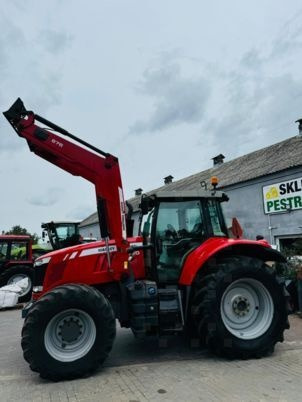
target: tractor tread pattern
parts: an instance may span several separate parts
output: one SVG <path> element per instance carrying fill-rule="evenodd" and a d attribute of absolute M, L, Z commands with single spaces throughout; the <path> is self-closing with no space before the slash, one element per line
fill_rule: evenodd
<path fill-rule="evenodd" d="M 112 348 L 116 333 L 116 326 L 114 313 L 111 305 L 104 295 L 94 288 L 86 285 L 78 284 L 69 284 L 55 288 L 44 295 L 35 304 L 30 311 L 25 321 L 22 331 L 22 346 L 24 358 L 29 364 L 32 371 L 39 372 L 41 377 L 56 381 L 64 379 L 68 380 L 91 374 L 100 365 L 104 362 Z M 76 368 L 69 367 L 61 370 L 51 369 L 52 365 L 47 364 L 47 362 L 40 358 L 35 343 L 35 334 L 40 331 L 42 317 L 49 317 L 49 319 L 57 313 L 53 311 L 53 307 L 67 304 L 71 309 L 73 305 L 84 310 L 86 305 L 94 309 L 96 319 L 95 322 L 97 328 L 101 321 L 107 325 L 102 325 L 102 342 L 94 342 L 92 357 L 89 361 L 77 366 Z"/>
<path fill-rule="evenodd" d="M 228 257 L 218 262 L 215 272 L 197 279 L 195 283 L 194 293 L 191 306 L 193 324 L 195 327 L 197 335 L 202 342 L 206 344 L 215 353 L 220 356 L 225 356 L 229 358 L 239 358 L 243 359 L 254 358 L 259 358 L 273 353 L 276 342 L 283 342 L 283 334 L 284 330 L 289 328 L 289 324 L 283 283 L 277 279 L 275 271 L 259 260 L 254 258 L 240 256 L 238 257 Z M 279 302 L 276 298 L 273 302 L 278 302 L 279 311 L 275 312 L 278 316 L 274 331 L 272 331 L 271 337 L 266 337 L 265 342 L 259 343 L 258 347 L 249 348 L 241 348 L 237 346 L 242 342 L 234 342 L 234 338 L 227 330 L 221 321 L 219 326 L 217 322 L 217 290 L 223 282 L 231 283 L 231 277 L 238 275 L 239 270 L 241 277 L 250 277 L 253 270 L 253 277 L 260 281 L 263 278 L 274 283 L 274 288 L 280 298 Z M 224 330 L 220 330 L 223 326 Z"/>

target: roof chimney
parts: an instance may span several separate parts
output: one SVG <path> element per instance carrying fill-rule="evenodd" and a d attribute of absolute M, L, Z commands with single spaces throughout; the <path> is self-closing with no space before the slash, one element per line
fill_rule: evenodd
<path fill-rule="evenodd" d="M 213 158 L 212 157 L 213 162 L 213 166 L 217 166 L 222 164 L 224 159 L 225 159 L 225 156 L 222 154 L 220 154 L 218 155 Z"/>
<path fill-rule="evenodd" d="M 135 190 L 135 196 L 140 196 L 142 193 L 143 189 L 139 188 Z"/>
<path fill-rule="evenodd" d="M 297 120 L 296 119 L 295 123 L 299 123 L 298 128 L 299 131 L 299 135 L 302 136 L 302 118 Z"/>
<path fill-rule="evenodd" d="M 170 175 L 164 178 L 164 184 L 166 185 L 172 183 L 173 178 L 174 177 Z"/>

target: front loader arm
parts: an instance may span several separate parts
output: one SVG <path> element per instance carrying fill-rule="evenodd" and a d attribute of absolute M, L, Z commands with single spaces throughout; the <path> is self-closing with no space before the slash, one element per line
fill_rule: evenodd
<path fill-rule="evenodd" d="M 53 164 L 74 175 L 82 177 L 94 184 L 97 198 L 97 202 L 101 232 L 101 236 L 106 239 L 110 238 L 116 240 L 116 245 L 124 251 L 127 247 L 126 236 L 125 205 L 123 195 L 122 185 L 118 159 L 112 155 L 104 152 L 69 133 L 65 130 L 53 123 L 25 109 L 22 99 L 18 98 L 8 111 L 3 113 L 19 136 L 26 139 L 31 151 L 37 155 Z M 36 120 L 61 134 L 58 135 L 37 125 Z M 88 148 L 86 149 L 79 145 L 64 138 L 62 136 L 67 136 Z"/>

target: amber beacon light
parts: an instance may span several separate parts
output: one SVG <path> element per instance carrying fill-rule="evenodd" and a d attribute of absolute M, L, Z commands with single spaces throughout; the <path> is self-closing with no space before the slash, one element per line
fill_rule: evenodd
<path fill-rule="evenodd" d="M 211 177 L 211 185 L 212 185 L 215 190 L 218 185 L 219 181 L 217 177 L 216 176 L 212 176 L 214 177 Z"/>

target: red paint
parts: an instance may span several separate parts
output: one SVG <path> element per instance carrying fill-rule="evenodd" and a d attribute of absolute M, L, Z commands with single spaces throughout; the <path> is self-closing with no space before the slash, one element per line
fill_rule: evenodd
<path fill-rule="evenodd" d="M 222 250 L 231 247 L 235 247 L 240 245 L 259 246 L 260 241 L 256 241 L 240 239 L 220 238 L 211 238 L 204 242 L 197 248 L 186 258 L 179 281 L 179 284 L 184 285 L 191 285 L 197 273 L 209 259 Z M 262 241 L 262 247 L 270 248 L 270 245 L 266 242 Z"/>
<path fill-rule="evenodd" d="M 107 220 L 111 239 L 115 239 L 116 245 L 124 254 L 129 245 L 122 239 L 121 214 L 121 209 L 119 197 L 119 188 L 122 189 L 122 184 L 118 160 L 117 158 L 109 154 L 105 157 L 90 151 L 45 129 L 42 130 L 47 134 L 47 138 L 42 140 L 34 134 L 41 128 L 35 124 L 34 114 L 30 114 L 27 119 L 21 119 L 18 125 L 18 133 L 27 140 L 31 151 L 42 158 L 68 172 L 73 175 L 82 177 L 94 184 L 97 197 L 103 198 L 106 203 L 106 208 Z"/>

